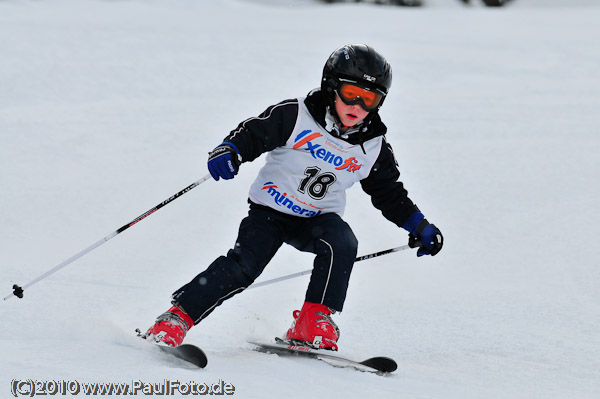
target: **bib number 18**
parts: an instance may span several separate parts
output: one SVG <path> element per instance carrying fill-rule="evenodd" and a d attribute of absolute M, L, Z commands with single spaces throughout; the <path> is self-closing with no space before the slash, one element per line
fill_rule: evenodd
<path fill-rule="evenodd" d="M 315 166 L 309 167 L 303 173 L 307 176 L 301 182 L 297 190 L 303 194 L 307 192 L 310 197 L 317 200 L 324 198 L 330 185 L 336 181 L 336 176 L 332 173 L 328 172 L 319 174 L 320 168 Z"/>

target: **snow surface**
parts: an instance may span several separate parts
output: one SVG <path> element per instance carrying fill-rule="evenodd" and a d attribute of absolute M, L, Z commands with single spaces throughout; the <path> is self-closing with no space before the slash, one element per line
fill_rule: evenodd
<path fill-rule="evenodd" d="M 248 291 L 227 302 L 188 334 L 187 341 L 202 346 L 209 355 L 209 368 L 199 371 L 167 357 L 133 337 L 135 327 L 146 328 L 169 306 L 170 294 L 233 245 L 240 220 L 246 215 L 246 193 L 263 160 L 244 165 L 237 178 L 228 182 L 208 181 L 73 264 L 26 290 L 24 299 L 5 300 L 0 307 L 0 397 L 9 397 L 12 379 L 67 380 L 83 382 L 160 382 L 164 379 L 213 383 L 221 379 L 233 384 L 238 398 L 600 398 L 600 247 L 596 242 L 600 220 L 600 46 L 600 6 L 596 0 L 517 0 L 507 8 L 464 7 L 457 1 L 430 0 L 421 10 L 356 3 L 327 5 L 313 1 L 226 0 L 214 1 L 4 1 L 0 3 L 0 238 L 2 298 L 10 293 L 13 283 L 25 284 L 206 174 L 206 154 L 238 123 L 280 100 L 303 95 L 318 84 L 323 63 L 334 48 L 349 42 L 368 42 L 387 56 L 394 69 L 394 85 L 382 112 L 410 196 L 443 232 L 447 243 L 438 257 L 416 258 L 413 251 L 396 253 L 356 264 L 344 312 L 334 318 L 341 328 L 340 352 L 359 359 L 383 353 L 398 360 L 399 371 L 387 377 L 336 368 L 311 360 L 283 358 L 251 351 L 247 340 L 264 340 L 283 333 L 291 323 L 291 311 L 301 305 L 308 276 Z M 381 217 L 357 185 L 350 192 L 345 218 L 354 228 L 363 255 L 406 243 L 406 234 Z M 310 267 L 311 257 L 284 246 L 261 277 L 261 281 Z"/>

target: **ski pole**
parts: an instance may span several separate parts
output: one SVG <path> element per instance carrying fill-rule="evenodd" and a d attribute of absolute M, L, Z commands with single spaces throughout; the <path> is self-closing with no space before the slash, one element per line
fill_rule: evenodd
<path fill-rule="evenodd" d="M 83 256 L 134 225 L 146 218 L 160 209 L 212 177 L 208 174 L 180 191 L 146 212 L 131 221 L 90 246 L 76 254 L 24 285 L 22 287 L 16 284 L 13 285 L 13 293 L 5 297 L 4 300 L 10 299 L 13 295 L 23 299 L 23 290 L 42 280 Z"/>
<path fill-rule="evenodd" d="M 413 248 L 421 246 L 421 243 L 418 241 L 410 241 L 409 244 L 385 250 L 378 252 L 360 256 L 355 259 L 355 262 L 357 262 L 377 257 L 395 252 L 402 251 Z M 291 274 L 268 280 L 261 282 L 252 284 L 248 289 L 264 286 L 294 278 L 304 275 L 312 273 L 312 269 L 303 271 Z"/>

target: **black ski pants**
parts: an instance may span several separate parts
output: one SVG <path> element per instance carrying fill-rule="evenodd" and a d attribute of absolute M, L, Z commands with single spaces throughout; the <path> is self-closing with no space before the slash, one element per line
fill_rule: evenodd
<path fill-rule="evenodd" d="M 270 208 L 251 203 L 247 217 L 242 220 L 235 246 L 224 256 L 219 257 L 205 270 L 173 294 L 173 304 L 180 306 L 197 324 L 223 302 L 250 286 L 261 273 L 284 242 L 302 251 L 316 254 L 313 269 L 305 298 L 309 302 L 320 303 L 338 311 L 342 310 L 354 261 L 356 257 L 358 242 L 350 227 L 339 215 L 332 213 L 322 214 L 312 218 L 304 218 L 280 213 Z"/>

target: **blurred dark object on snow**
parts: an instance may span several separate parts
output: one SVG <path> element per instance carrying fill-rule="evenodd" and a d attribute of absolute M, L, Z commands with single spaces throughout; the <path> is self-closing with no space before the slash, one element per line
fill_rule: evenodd
<path fill-rule="evenodd" d="M 365 2 L 379 4 L 388 4 L 402 6 L 419 6 L 423 5 L 422 0 L 321 0 L 322 2 L 329 3 L 353 2 Z"/>
<path fill-rule="evenodd" d="M 379 4 L 385 4 L 401 6 L 410 6 L 415 7 L 423 5 L 424 0 L 321 0 L 322 2 L 329 3 L 354 2 L 365 2 Z M 513 0 L 481 0 L 486 6 L 495 7 L 500 7 Z M 466 4 L 470 4 L 471 0 L 459 0 Z"/>
<path fill-rule="evenodd" d="M 482 1 L 486 6 L 495 7 L 499 7 L 504 5 L 513 0 L 482 0 Z M 470 3 L 470 0 L 462 0 L 463 3 L 468 4 Z"/>

